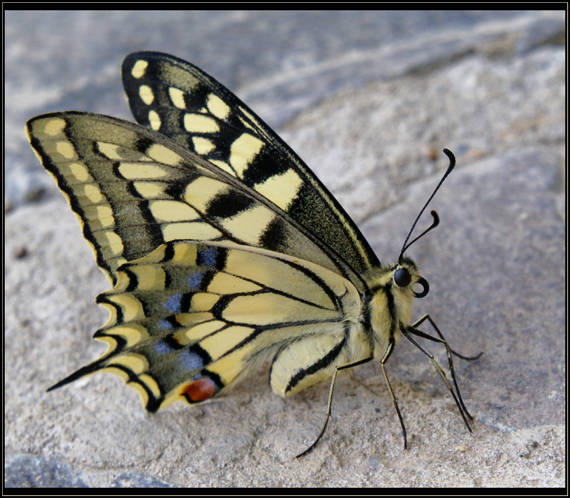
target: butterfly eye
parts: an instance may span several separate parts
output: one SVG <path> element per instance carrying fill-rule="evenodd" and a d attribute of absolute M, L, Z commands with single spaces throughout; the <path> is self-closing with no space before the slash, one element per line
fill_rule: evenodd
<path fill-rule="evenodd" d="M 403 268 L 399 268 L 395 273 L 394 276 L 394 280 L 398 287 L 405 287 L 410 283 L 411 279 L 410 273 L 409 273 L 407 269 Z"/>
<path fill-rule="evenodd" d="M 429 285 L 427 281 L 422 277 L 420 277 L 416 283 L 422 286 L 422 291 L 420 292 L 413 291 L 416 298 L 422 298 L 426 296 L 428 294 L 429 290 Z"/>

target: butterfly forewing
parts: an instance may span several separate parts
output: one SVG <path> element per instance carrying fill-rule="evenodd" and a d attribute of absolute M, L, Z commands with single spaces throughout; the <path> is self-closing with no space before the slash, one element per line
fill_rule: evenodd
<path fill-rule="evenodd" d="M 194 65 L 169 55 L 151 52 L 141 52 L 128 55 L 123 64 L 123 83 L 133 115 L 137 121 L 167 136 L 180 145 L 203 157 L 267 199 L 325 244 L 358 274 L 380 263 L 359 230 L 340 205 L 297 155 L 252 111 L 230 91 Z"/>
<path fill-rule="evenodd" d="M 99 265 L 114 282 L 116 269 L 123 263 L 143 256 L 165 242 L 184 239 L 205 240 L 225 240 L 272 250 L 309 260 L 348 276 L 358 283 L 358 277 L 342 260 L 288 216 L 262 196 L 199 156 L 181 148 L 165 137 L 135 124 L 109 117 L 87 113 L 69 112 L 50 114 L 33 118 L 28 124 L 29 139 L 45 167 L 50 171 L 81 221 L 85 237 L 92 245 Z"/>

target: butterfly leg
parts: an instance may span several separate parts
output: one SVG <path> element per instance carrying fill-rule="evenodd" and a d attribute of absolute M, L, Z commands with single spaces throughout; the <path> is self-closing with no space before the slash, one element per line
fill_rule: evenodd
<path fill-rule="evenodd" d="M 297 459 L 309 453 L 316 445 L 323 435 L 326 429 L 328 421 L 330 417 L 331 413 L 332 400 L 333 396 L 335 382 L 337 373 L 341 370 L 357 366 L 367 362 L 373 359 L 371 356 L 367 358 L 339 366 L 336 366 L 332 376 L 331 383 L 329 391 L 328 403 L 326 417 L 320 432 L 314 442 L 305 450 L 301 453 L 296 456 Z"/>
<path fill-rule="evenodd" d="M 452 357 L 452 354 L 462 359 L 470 361 L 476 360 L 480 358 L 483 352 L 471 357 L 465 356 L 451 349 L 447 341 L 429 314 L 425 314 L 419 319 L 408 327 L 409 332 L 415 335 L 444 345 L 446 349 L 448 359 L 448 363 L 452 378 L 462 407 L 467 416 L 472 420 L 472 417 L 468 411 L 463 401 L 458 384 L 456 379 Z M 427 320 L 436 331 L 439 336 L 439 339 L 423 332 L 417 329 L 417 327 Z"/>
<path fill-rule="evenodd" d="M 420 325 L 425 321 L 428 320 L 432 326 L 436 331 L 440 337 L 440 340 L 434 337 L 424 333 L 425 338 L 433 341 L 443 343 L 446 347 L 447 351 L 462 359 L 470 361 L 476 360 L 480 358 L 483 352 L 480 353 L 471 357 L 463 355 L 455 351 L 451 348 L 449 346 L 443 335 L 429 314 L 425 314 L 420 318 L 410 325 L 411 328 L 416 328 Z"/>
<path fill-rule="evenodd" d="M 400 422 L 402 428 L 402 432 L 404 441 L 404 449 L 408 448 L 407 447 L 407 438 L 405 426 L 396 398 L 387 375 L 385 367 L 386 362 L 390 356 L 393 350 L 394 345 L 394 341 L 393 336 L 389 342 L 385 352 L 382 359 L 380 363 L 385 381 L 389 391 L 392 401 Z"/>
<path fill-rule="evenodd" d="M 466 409 L 458 389 L 458 395 L 454 392 L 445 373 L 440 366 L 431 353 L 423 348 L 410 334 L 411 334 L 428 339 L 429 338 L 438 342 L 443 342 L 410 326 L 407 328 L 401 327 L 401 331 L 404 336 L 405 337 L 429 358 L 438 374 L 445 384 L 455 401 L 461 416 L 469 432 L 472 432 L 467 417 L 472 418 Z M 450 367 L 455 384 L 457 390 L 458 388 L 457 383 L 455 378 L 454 371 Z M 451 358 L 450 353 L 448 358 Z"/>

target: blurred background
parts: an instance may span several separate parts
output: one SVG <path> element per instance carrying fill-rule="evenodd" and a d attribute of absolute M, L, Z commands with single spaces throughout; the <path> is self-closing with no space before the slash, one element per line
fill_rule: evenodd
<path fill-rule="evenodd" d="M 336 93 L 362 87 L 369 83 L 418 73 L 476 52 L 501 54 L 524 53 L 544 43 L 561 41 L 564 16 L 540 12 L 516 11 L 152 11 L 5 11 L 5 111 L 6 161 L 6 200 L 10 204 L 35 196 L 38 188 L 52 185 L 35 160 L 26 140 L 23 126 L 26 120 L 37 114 L 58 110 L 86 110 L 130 119 L 122 92 L 119 67 L 125 55 L 138 49 L 167 52 L 198 65 L 236 93 L 270 125 L 279 129 L 300 112 Z"/>

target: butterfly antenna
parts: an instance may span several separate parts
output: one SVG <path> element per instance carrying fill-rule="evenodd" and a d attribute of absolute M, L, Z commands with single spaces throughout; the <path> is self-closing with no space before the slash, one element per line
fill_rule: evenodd
<path fill-rule="evenodd" d="M 417 216 L 405 240 L 400 253 L 399 260 L 400 262 L 405 251 L 415 242 L 439 224 L 439 217 L 436 211 L 432 210 L 431 213 L 434 219 L 431 225 L 419 235 L 410 242 L 408 244 L 408 241 L 416 225 L 424 211 L 446 178 L 452 171 L 456 163 L 454 154 L 448 149 L 444 148 L 443 152 L 448 156 L 450 163 L 445 173 L 424 205 Z"/>

